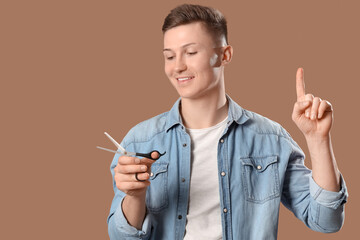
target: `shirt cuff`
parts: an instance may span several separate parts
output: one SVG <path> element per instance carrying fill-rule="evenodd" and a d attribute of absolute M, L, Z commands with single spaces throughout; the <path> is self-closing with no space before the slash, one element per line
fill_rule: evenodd
<path fill-rule="evenodd" d="M 324 189 L 319 186 L 311 176 L 309 180 L 310 182 L 310 194 L 315 200 L 315 201 L 324 206 L 327 207 L 331 208 L 336 209 L 347 201 L 348 195 L 348 194 L 345 182 L 342 175 L 340 173 L 340 191 L 338 192 L 329 191 Z"/>
<path fill-rule="evenodd" d="M 135 236 L 141 238 L 139 239 L 144 239 L 148 238 L 148 235 L 150 235 L 150 227 L 151 227 L 149 214 L 147 214 L 144 220 L 141 231 L 136 228 L 130 225 L 126 219 L 122 210 L 122 201 L 125 199 L 123 198 L 120 203 L 113 216 L 115 221 L 116 225 L 117 228 L 121 229 L 121 232 L 128 236 Z"/>

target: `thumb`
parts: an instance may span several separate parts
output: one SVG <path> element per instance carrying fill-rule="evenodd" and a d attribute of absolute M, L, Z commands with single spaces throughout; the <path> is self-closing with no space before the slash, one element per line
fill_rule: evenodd
<path fill-rule="evenodd" d="M 158 159 L 160 157 L 158 152 L 157 151 L 153 151 L 151 154 L 151 157 L 154 159 Z"/>

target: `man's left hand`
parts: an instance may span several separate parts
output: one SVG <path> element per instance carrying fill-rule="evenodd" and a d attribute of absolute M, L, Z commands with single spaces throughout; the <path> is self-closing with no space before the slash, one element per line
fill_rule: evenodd
<path fill-rule="evenodd" d="M 311 94 L 305 94 L 304 70 L 302 68 L 298 68 L 296 76 L 296 85 L 297 101 L 294 105 L 292 116 L 292 118 L 295 123 L 305 136 L 307 138 L 321 138 L 328 137 L 329 135 L 333 120 L 333 109 L 331 103 L 318 97 L 315 97 Z"/>

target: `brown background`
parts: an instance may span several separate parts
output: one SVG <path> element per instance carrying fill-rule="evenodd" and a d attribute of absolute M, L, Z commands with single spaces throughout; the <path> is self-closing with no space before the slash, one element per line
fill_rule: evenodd
<path fill-rule="evenodd" d="M 1 183 L 0 239 L 108 239 L 106 220 L 113 195 L 109 167 L 113 154 L 95 149 L 96 145 L 114 148 L 102 132 L 107 131 L 120 141 L 129 129 L 137 123 L 169 109 L 178 97 L 163 72 L 162 40 L 161 25 L 167 12 L 183 1 L 92 1 L 88 0 L 34 1 L 0 1 L 1 43 L 0 47 L 1 105 Z M 327 235 L 314 232 L 308 229 L 282 206 L 279 227 L 279 239 L 355 239 L 359 208 L 356 203 L 360 200 L 358 191 L 359 175 L 358 139 L 359 131 L 358 94 L 360 43 L 359 25 L 360 19 L 358 2 L 345 0 L 285 1 L 189 1 L 216 7 L 224 13 L 229 23 L 229 39 L 235 50 L 233 61 L 226 69 L 227 93 L 243 107 L 262 114 L 282 124 L 307 153 L 304 139 L 291 120 L 292 107 L 295 100 L 295 73 L 298 66 L 304 67 L 307 91 L 332 102 L 335 110 L 335 124 L 332 130 L 333 144 L 339 167 L 346 179 L 351 198 L 346 206 L 346 219 L 344 227 L 339 233 Z"/>

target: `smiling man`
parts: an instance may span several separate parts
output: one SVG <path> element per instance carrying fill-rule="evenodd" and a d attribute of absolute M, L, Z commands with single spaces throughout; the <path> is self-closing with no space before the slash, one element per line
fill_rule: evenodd
<path fill-rule="evenodd" d="M 338 169 L 332 149 L 330 134 L 333 118 L 333 110 L 330 103 L 305 92 L 303 69 L 299 68 L 296 74 L 296 84 L 297 100 L 294 106 L 292 118 L 306 138 L 312 163 L 312 171 L 304 166 L 304 155 L 301 149 L 285 130 L 278 124 L 253 112 L 243 109 L 225 93 L 224 68 L 230 63 L 233 53 L 232 47 L 228 45 L 226 20 L 219 11 L 206 7 L 186 4 L 173 9 L 166 18 L 163 25 L 164 43 L 165 73 L 177 91 L 180 97 L 171 110 L 134 126 L 120 144 L 131 152 L 150 152 L 154 149 L 167 153 L 155 162 L 149 159 L 115 155 L 111 167 L 114 180 L 114 190 L 115 194 L 108 219 L 109 235 L 111 239 L 249 239 L 276 239 L 277 233 L 280 201 L 311 229 L 323 232 L 335 232 L 341 228 L 344 220 L 344 204 L 348 198 L 345 183 Z"/>

